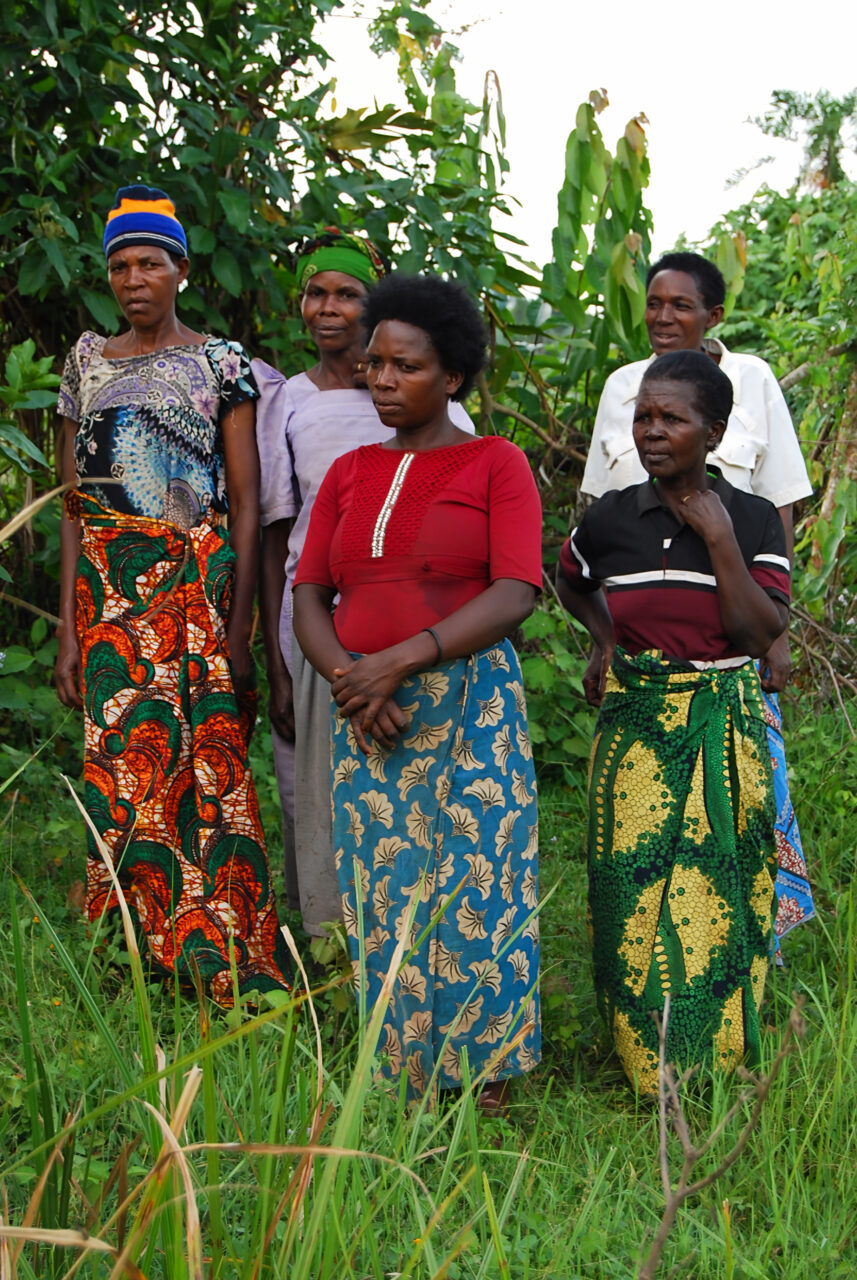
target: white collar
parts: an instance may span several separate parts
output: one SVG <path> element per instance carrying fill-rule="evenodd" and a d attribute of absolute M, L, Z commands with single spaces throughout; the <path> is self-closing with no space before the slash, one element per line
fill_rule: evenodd
<path fill-rule="evenodd" d="M 740 403 L 740 363 L 736 361 L 720 339 L 715 337 L 707 337 L 706 342 L 716 344 L 720 354 L 719 367 L 726 373 L 733 385 L 734 397 L 734 404 Z M 657 357 L 653 354 L 647 359 L 625 367 L 634 370 L 634 375 L 622 400 L 623 405 L 636 401 L 644 374 Z"/>

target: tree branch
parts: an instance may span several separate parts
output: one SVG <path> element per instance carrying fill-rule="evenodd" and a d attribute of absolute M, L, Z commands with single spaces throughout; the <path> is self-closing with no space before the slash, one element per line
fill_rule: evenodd
<path fill-rule="evenodd" d="M 556 438 L 539 426 L 536 422 L 519 411 L 496 400 L 491 393 L 484 374 L 480 374 L 478 384 L 484 407 L 489 414 L 495 412 L 511 418 L 525 426 L 531 431 L 545 444 L 566 456 L 582 463 L 586 462 L 586 455 L 574 447 Z"/>
<path fill-rule="evenodd" d="M 817 362 L 810 360 L 803 363 L 779 380 L 779 387 L 785 392 L 802 381 L 806 377 Z M 828 349 L 824 355 L 828 358 L 835 358 L 857 348 L 857 339 L 849 339 Z"/>
<path fill-rule="evenodd" d="M 666 1044 L 670 999 L 667 993 L 662 1019 L 653 1014 L 658 1026 L 659 1048 L 659 1138 L 661 1174 L 664 1187 L 665 1208 L 648 1253 L 638 1272 L 638 1280 L 654 1280 L 666 1242 L 679 1210 L 686 1199 L 711 1185 L 734 1164 L 744 1150 L 758 1122 L 762 1108 L 784 1061 L 793 1050 L 795 1041 L 805 1035 L 805 1023 L 801 1013 L 805 997 L 797 996 L 780 1047 L 767 1074 L 754 1077 L 744 1069 L 743 1076 L 750 1086 L 741 1090 L 736 1100 L 699 1148 L 695 1145 L 682 1107 L 680 1093 L 672 1064 L 666 1062 Z M 708 1152 L 727 1126 L 752 1098 L 754 1103 L 751 1113 L 733 1145 L 714 1170 L 693 1182 L 689 1180 L 695 1164 Z M 667 1129 L 671 1119 L 682 1149 L 683 1159 L 677 1185 L 671 1189 L 667 1143 Z M 685 1083 L 691 1073 L 684 1073 L 679 1084 Z"/>

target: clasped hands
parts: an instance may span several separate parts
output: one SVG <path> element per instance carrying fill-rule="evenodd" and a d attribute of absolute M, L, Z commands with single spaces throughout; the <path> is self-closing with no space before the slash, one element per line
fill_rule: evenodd
<path fill-rule="evenodd" d="M 334 668 L 331 690 L 341 716 L 349 718 L 358 746 L 367 756 L 371 750 L 371 738 L 388 751 L 392 749 L 402 732 L 410 726 L 410 720 L 392 697 L 405 674 L 391 663 L 388 650 L 376 654 L 366 655 L 344 666 Z"/>

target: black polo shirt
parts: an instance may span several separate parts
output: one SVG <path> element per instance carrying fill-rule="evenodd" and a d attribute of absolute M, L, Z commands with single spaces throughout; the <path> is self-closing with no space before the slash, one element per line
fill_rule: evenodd
<path fill-rule="evenodd" d="M 650 477 L 646 482 L 604 495 L 590 506 L 560 552 L 560 568 L 572 589 L 588 593 L 604 587 L 618 643 L 631 653 L 657 648 L 670 656 L 685 660 L 712 661 L 741 656 L 723 629 L 717 598 L 717 585 L 704 539 L 672 513 L 659 494 L 657 482 Z M 788 606 L 790 599 L 790 574 L 783 526 L 776 508 L 765 499 L 734 489 L 713 466 L 709 468 L 712 485 L 730 516 L 739 548 L 751 576 L 770 596 Z"/>

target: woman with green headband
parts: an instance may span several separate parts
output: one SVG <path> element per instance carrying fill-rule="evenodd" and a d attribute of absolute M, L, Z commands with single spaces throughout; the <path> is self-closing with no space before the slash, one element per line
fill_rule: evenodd
<path fill-rule="evenodd" d="M 331 834 L 329 763 L 330 759 L 329 686 L 308 663 L 292 635 L 292 585 L 315 497 L 328 468 L 338 457 L 362 445 L 380 443 L 391 436 L 380 420 L 366 386 L 365 337 L 361 322 L 363 301 L 374 284 L 386 274 L 389 266 L 369 238 L 330 228 L 301 249 L 297 266 L 301 312 L 319 359 L 311 368 L 288 379 L 257 359 L 251 363 L 260 391 L 256 427 L 261 466 L 260 518 L 262 526 L 262 620 L 267 658 L 274 757 L 284 820 L 287 894 L 290 908 L 300 909 L 306 931 L 323 937 L 326 923 L 339 920 L 341 913 Z M 472 423 L 460 405 L 452 411 L 458 425 L 472 432 Z"/>

